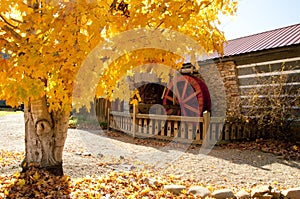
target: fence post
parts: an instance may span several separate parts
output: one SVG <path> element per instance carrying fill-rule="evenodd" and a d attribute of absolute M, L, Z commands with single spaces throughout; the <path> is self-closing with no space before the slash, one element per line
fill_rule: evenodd
<path fill-rule="evenodd" d="M 133 127 L 132 130 L 133 128 L 133 133 L 132 131 L 133 135 L 133 138 L 135 138 L 136 134 L 136 121 L 137 109 L 137 105 L 135 104 L 133 104 L 133 125 L 132 123 Z"/>
<path fill-rule="evenodd" d="M 207 132 L 209 128 L 210 124 L 210 113 L 208 111 L 204 111 L 206 112 L 203 112 L 203 140 L 206 139 L 207 133 L 210 133 L 208 132 Z"/>
<path fill-rule="evenodd" d="M 109 131 L 110 125 L 110 108 L 107 108 L 107 127 Z"/>

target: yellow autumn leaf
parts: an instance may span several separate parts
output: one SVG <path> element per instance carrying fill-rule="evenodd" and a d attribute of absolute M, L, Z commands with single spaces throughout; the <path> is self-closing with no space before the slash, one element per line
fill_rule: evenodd
<path fill-rule="evenodd" d="M 33 179 L 37 181 L 37 179 L 38 181 L 40 177 L 38 173 L 39 172 L 34 172 L 36 173 L 32 176 Z"/>
<path fill-rule="evenodd" d="M 26 184 L 26 180 L 24 179 L 20 179 L 17 181 L 17 185 L 21 187 L 22 187 Z"/>
<path fill-rule="evenodd" d="M 21 175 L 20 174 L 19 172 L 15 172 L 13 176 L 16 178 L 17 178 Z"/>
<path fill-rule="evenodd" d="M 136 99 L 132 99 L 130 102 L 130 104 L 137 106 L 138 104 L 138 100 Z"/>
<path fill-rule="evenodd" d="M 298 146 L 297 145 L 293 145 L 292 148 L 295 152 L 296 151 L 298 150 Z"/>
<path fill-rule="evenodd" d="M 7 196 L 9 195 L 9 192 L 6 188 L 4 191 L 4 195 Z"/>

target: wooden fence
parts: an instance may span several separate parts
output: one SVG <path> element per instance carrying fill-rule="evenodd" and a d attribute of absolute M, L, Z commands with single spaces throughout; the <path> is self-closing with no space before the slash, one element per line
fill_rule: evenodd
<path fill-rule="evenodd" d="M 111 103 L 104 99 L 96 99 L 95 107 L 98 121 L 104 122 L 108 122 L 109 128 L 123 132 L 135 137 L 149 137 L 158 139 L 171 140 L 182 142 L 191 142 L 201 144 L 205 138 L 206 138 L 212 141 L 226 142 L 230 141 L 248 139 L 254 139 L 263 136 L 263 132 L 255 131 L 255 124 L 244 124 L 237 122 L 224 123 L 224 118 L 218 117 L 210 117 L 210 113 L 204 113 L 203 116 L 198 118 L 194 117 L 171 116 L 156 114 L 140 114 L 138 109 L 141 108 L 134 107 L 133 113 L 129 113 L 129 111 L 119 110 L 114 107 Z M 111 107 L 114 111 L 110 111 Z M 206 131 L 203 129 L 209 129 Z"/>
<path fill-rule="evenodd" d="M 118 112 L 114 111 L 110 112 L 109 121 L 109 127 L 116 130 L 121 131 L 130 135 L 134 137 L 148 137 L 165 140 L 171 140 L 179 142 L 189 143 L 202 144 L 204 139 L 208 139 L 212 141 L 216 141 L 221 140 L 222 136 L 223 125 L 224 121 L 223 118 L 210 117 L 210 113 L 206 112 L 203 115 L 203 117 L 193 117 L 173 116 L 150 114 L 138 114 L 135 107 L 133 113 Z"/>
<path fill-rule="evenodd" d="M 95 101 L 95 110 L 97 118 L 99 122 L 103 122 L 107 121 L 107 120 L 109 113 L 109 107 L 111 106 L 111 102 L 110 102 L 107 100 L 103 98 L 96 98 Z"/>

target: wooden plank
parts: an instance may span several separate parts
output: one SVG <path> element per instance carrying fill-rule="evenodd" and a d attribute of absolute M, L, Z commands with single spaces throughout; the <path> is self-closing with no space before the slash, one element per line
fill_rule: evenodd
<path fill-rule="evenodd" d="M 236 140 L 236 125 L 234 122 L 231 126 L 231 140 Z"/>
<path fill-rule="evenodd" d="M 171 121 L 168 121 L 167 124 L 167 136 L 170 137 L 171 137 L 171 127 L 172 129 Z"/>
<path fill-rule="evenodd" d="M 128 131 L 129 125 L 128 121 L 128 117 L 124 117 L 124 130 Z"/>
<path fill-rule="evenodd" d="M 200 123 L 197 123 L 196 128 L 196 134 L 195 139 L 196 141 L 200 141 L 201 137 L 201 134 Z"/>
<path fill-rule="evenodd" d="M 246 123 L 244 126 L 243 132 L 244 136 L 244 138 L 251 138 L 250 130 L 249 125 L 249 123 Z"/>
<path fill-rule="evenodd" d="M 167 116 L 167 117 L 164 115 L 147 114 L 146 114 L 137 114 L 137 118 L 142 118 L 149 119 L 149 118 L 161 120 L 179 121 L 184 122 L 203 122 L 203 118 L 201 117 L 191 117 L 175 116 Z"/>
<path fill-rule="evenodd" d="M 148 132 L 151 136 L 152 135 L 154 134 L 153 127 L 153 119 L 151 119 L 149 121 Z"/>
<path fill-rule="evenodd" d="M 224 129 L 225 125 L 224 127 L 225 123 L 219 123 L 218 127 L 220 135 L 219 136 L 221 140 L 225 140 L 225 135 L 224 137 L 223 133 L 225 129 L 225 127 Z"/>
<path fill-rule="evenodd" d="M 142 123 L 143 125 L 143 119 L 138 119 L 138 131 L 139 133 L 143 133 L 143 128 Z"/>
<path fill-rule="evenodd" d="M 111 111 L 111 114 L 117 116 L 121 116 L 130 117 L 131 115 L 131 114 L 127 112 L 123 112 Z"/>
<path fill-rule="evenodd" d="M 119 129 L 120 129 L 121 126 L 120 125 L 121 121 L 120 123 L 121 117 L 122 116 L 118 116 L 117 119 L 117 123 L 116 123 Z"/>
<path fill-rule="evenodd" d="M 109 130 L 110 126 L 110 122 L 111 124 L 110 119 L 110 108 L 108 108 L 107 121 L 108 124 L 107 125 Z"/>
<path fill-rule="evenodd" d="M 206 111 L 204 112 L 203 113 L 203 139 L 205 139 L 206 135 L 207 132 L 210 124 L 210 113 Z"/>
<path fill-rule="evenodd" d="M 188 123 L 188 138 L 189 140 L 193 140 L 194 139 L 193 132 L 193 124 L 192 123 Z"/>
<path fill-rule="evenodd" d="M 147 119 L 144 119 L 143 124 L 143 133 L 148 134 L 149 133 L 148 130 L 148 123 Z"/>
<path fill-rule="evenodd" d="M 154 122 L 154 134 L 157 135 L 158 135 L 159 131 L 159 125 L 160 121 L 158 120 L 153 120 Z"/>
<path fill-rule="evenodd" d="M 173 123 L 174 127 L 174 137 L 177 138 L 178 136 L 178 121 L 174 121 L 174 125 Z"/>
<path fill-rule="evenodd" d="M 129 128 L 129 123 L 128 119 L 130 118 L 126 117 L 124 118 L 125 126 L 125 130 L 127 130 L 128 132 Z"/>
<path fill-rule="evenodd" d="M 136 134 L 136 130 L 137 118 L 136 119 L 137 112 L 137 108 L 135 104 L 133 107 L 133 125 L 132 123 L 133 132 L 132 130 L 133 138 L 135 138 Z"/>
<path fill-rule="evenodd" d="M 119 129 L 123 129 L 121 128 L 122 126 L 122 116 L 119 116 L 118 119 L 118 125 Z"/>
<path fill-rule="evenodd" d="M 128 119 L 128 130 L 131 131 L 131 136 L 133 133 L 133 126 L 134 122 L 133 124 L 133 118 L 132 120 L 129 116 Z"/>
<path fill-rule="evenodd" d="M 243 138 L 242 129 L 242 124 L 238 124 L 237 129 L 237 139 L 239 140 Z"/>
<path fill-rule="evenodd" d="M 119 128 L 119 120 L 120 116 L 114 116 L 114 119 L 116 123 L 116 127 Z"/>
<path fill-rule="evenodd" d="M 226 141 L 230 140 L 230 128 L 229 124 L 225 124 L 225 131 L 224 129 L 225 136 L 224 136 Z"/>
<path fill-rule="evenodd" d="M 198 73 L 199 71 L 193 67 L 189 68 L 186 68 L 178 70 L 180 71 L 180 73 L 187 74 Z"/>
<path fill-rule="evenodd" d="M 180 138 L 185 139 L 186 137 L 186 123 L 184 122 L 183 121 L 180 125 L 180 136 L 181 134 Z"/>
<path fill-rule="evenodd" d="M 112 122 L 114 129 L 116 126 L 116 121 L 114 117 L 114 116 L 111 117 L 111 122 Z"/>
<path fill-rule="evenodd" d="M 218 139 L 217 136 L 216 127 L 216 123 L 212 123 L 210 124 L 211 138 L 214 142 L 215 141 Z"/>
<path fill-rule="evenodd" d="M 119 127 L 122 129 L 124 129 L 124 125 L 123 120 L 124 117 L 121 116 L 120 118 Z"/>
<path fill-rule="evenodd" d="M 296 57 L 294 58 L 290 58 L 277 60 L 271 61 L 262 62 L 250 64 L 241 65 L 237 66 L 238 69 L 242 68 L 246 68 L 248 67 L 252 68 L 257 66 L 266 65 L 281 63 L 296 61 L 300 60 L 300 57 Z"/>
<path fill-rule="evenodd" d="M 159 134 L 160 135 L 162 135 L 163 137 L 165 130 L 165 123 L 166 121 L 165 120 L 161 120 L 160 124 L 161 122 L 161 130 Z"/>

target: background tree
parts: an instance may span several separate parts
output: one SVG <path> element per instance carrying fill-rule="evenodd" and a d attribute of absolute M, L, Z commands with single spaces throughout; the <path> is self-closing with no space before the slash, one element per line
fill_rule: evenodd
<path fill-rule="evenodd" d="M 208 1 L 202 0 L 154 0 L 150 1 L 130 0 L 94 0 L 90 1 L 84 0 L 73 1 L 25 0 L 0 0 L 0 51 L 10 58 L 0 60 L 0 99 L 6 99 L 12 106 L 24 101 L 25 105 L 24 117 L 25 121 L 25 158 L 22 164 L 24 170 L 30 165 L 49 170 L 58 175 L 63 174 L 62 165 L 62 153 L 67 133 L 69 113 L 71 109 L 73 83 L 80 65 L 92 49 L 101 42 L 122 32 L 136 28 L 168 28 L 183 33 L 197 41 L 208 52 L 217 51 L 221 53 L 225 35 L 217 28 L 220 14 L 234 14 L 237 3 L 233 0 L 214 0 Z M 117 72 L 121 67 L 112 67 L 115 72 L 103 77 L 114 81 L 101 80 L 101 84 L 110 84 L 117 81 L 119 77 Z M 151 54 L 159 58 L 162 52 L 154 50 Z M 114 86 L 103 86 L 109 93 Z M 141 56 L 140 60 L 145 60 Z"/>

